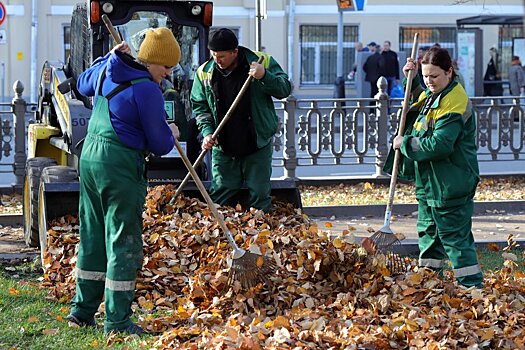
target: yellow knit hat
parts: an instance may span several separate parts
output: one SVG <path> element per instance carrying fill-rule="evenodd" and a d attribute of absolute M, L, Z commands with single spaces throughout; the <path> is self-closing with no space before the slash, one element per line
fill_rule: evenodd
<path fill-rule="evenodd" d="M 162 65 L 172 67 L 178 64 L 180 60 L 181 52 L 180 47 L 173 34 L 167 27 L 161 27 L 147 31 L 144 40 L 139 48 L 138 59 L 146 63 Z"/>

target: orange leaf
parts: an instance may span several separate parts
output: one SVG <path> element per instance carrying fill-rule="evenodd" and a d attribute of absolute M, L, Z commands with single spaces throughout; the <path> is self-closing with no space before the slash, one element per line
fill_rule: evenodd
<path fill-rule="evenodd" d="M 376 245 L 369 237 L 367 237 L 362 240 L 361 245 L 366 251 L 369 254 L 375 254 L 377 246 Z"/>
<path fill-rule="evenodd" d="M 331 222 L 325 222 L 325 227 L 327 228 L 331 228 L 333 226 Z"/>
<path fill-rule="evenodd" d="M 264 262 L 264 258 L 261 256 L 259 256 L 256 261 L 256 265 L 259 269 L 260 268 L 263 266 Z"/>
<path fill-rule="evenodd" d="M 496 252 L 499 252 L 500 249 L 497 243 L 491 242 L 492 243 L 488 243 L 487 246 L 488 249 Z"/>

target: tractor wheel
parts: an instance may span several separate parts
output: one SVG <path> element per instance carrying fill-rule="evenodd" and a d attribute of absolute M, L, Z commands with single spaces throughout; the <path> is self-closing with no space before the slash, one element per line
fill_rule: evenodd
<path fill-rule="evenodd" d="M 31 247 L 38 247 L 39 243 L 38 220 L 38 202 L 40 179 L 42 171 L 45 167 L 56 165 L 56 161 L 54 159 L 43 157 L 36 157 L 27 160 L 23 189 L 23 203 L 24 225 L 24 239 L 26 244 Z"/>
<path fill-rule="evenodd" d="M 78 173 L 75 168 L 67 166 L 55 166 L 46 167 L 42 172 L 38 195 L 38 227 L 40 247 L 42 265 L 45 272 L 45 258 L 47 251 L 47 239 L 48 221 L 60 216 L 67 214 L 75 214 L 78 210 L 78 200 L 77 193 L 60 193 L 60 199 L 54 197 L 49 201 L 44 192 L 45 184 L 51 183 L 67 183 L 78 182 Z"/>

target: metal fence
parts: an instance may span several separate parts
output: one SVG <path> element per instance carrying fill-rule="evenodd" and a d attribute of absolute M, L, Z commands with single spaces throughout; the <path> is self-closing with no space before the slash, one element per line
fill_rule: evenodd
<path fill-rule="evenodd" d="M 305 167 L 350 166 L 368 166 L 370 177 L 383 177 L 387 176 L 382 170 L 387 155 L 398 125 L 402 107 L 402 99 L 390 99 L 386 93 L 386 79 L 382 77 L 378 81 L 379 94 L 374 98 L 318 99 L 296 99 L 293 95 L 282 101 L 276 101 L 276 108 L 282 121 L 280 130 L 274 136 L 274 168 L 284 167 L 283 177 L 288 178 L 304 178 L 303 174 L 297 174 L 298 170 Z M 523 101 L 518 97 L 504 96 L 506 97 L 471 97 L 477 123 L 478 161 L 483 162 L 508 161 L 525 161 L 525 123 Z"/>
<path fill-rule="evenodd" d="M 10 103 L 0 103 L 0 121 L 1 119 L 0 134 L 1 149 L 0 160 L 0 176 L 10 175 L 12 178 L 14 174 L 14 181 L 10 184 L 13 189 L 21 189 L 23 185 L 26 159 L 26 134 L 27 130 L 26 121 L 26 116 L 29 116 L 32 105 L 28 105 L 22 97 L 24 86 L 18 79 L 13 85 L 13 89 L 15 96 Z"/>
<path fill-rule="evenodd" d="M 381 171 L 397 128 L 401 111 L 402 99 L 390 99 L 386 93 L 386 79 L 380 78 L 378 82 L 379 94 L 375 98 L 319 99 L 297 99 L 293 95 L 283 100 L 274 101 L 280 120 L 280 127 L 273 140 L 274 151 L 273 162 L 274 169 L 280 170 L 284 179 L 306 178 L 297 170 L 314 169 L 313 173 L 326 176 L 326 167 L 336 168 L 348 166 L 355 168 L 367 167 L 369 177 L 388 177 Z M 525 161 L 525 118 L 522 98 L 507 96 L 503 97 L 471 97 L 477 121 L 477 134 L 478 158 L 480 162 L 516 161 Z M 23 185 L 26 157 L 27 124 L 36 105 L 26 103 L 22 96 L 24 88 L 21 82 L 17 80 L 13 87 L 15 95 L 11 103 L 0 104 L 0 138 L 2 146 L 0 157 L 0 175 L 9 174 L 15 179 L 11 186 L 19 189 Z"/>

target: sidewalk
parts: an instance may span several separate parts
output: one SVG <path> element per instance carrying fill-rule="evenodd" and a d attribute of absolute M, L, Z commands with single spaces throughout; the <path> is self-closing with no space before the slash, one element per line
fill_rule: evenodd
<path fill-rule="evenodd" d="M 513 241 L 522 242 L 521 246 L 525 246 L 525 212 L 512 213 L 502 212 L 481 214 L 473 216 L 472 232 L 477 245 L 483 246 L 490 242 L 496 242 L 500 247 L 506 245 L 508 235 L 513 234 Z M 376 216 L 372 217 L 351 217 L 347 218 L 325 217 L 317 217 L 309 216 L 316 221 L 320 230 L 329 231 L 335 234 L 340 234 L 344 230 L 349 230 L 359 239 L 370 236 L 383 227 L 384 219 Z M 417 216 L 417 211 L 409 215 L 397 216 L 393 215 L 390 226 L 391 230 L 397 234 L 402 234 L 405 238 L 402 242 L 403 245 L 413 246 L 412 249 L 416 249 L 418 236 L 416 228 Z"/>

